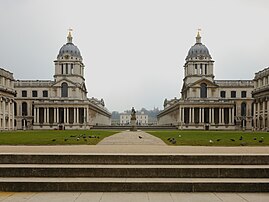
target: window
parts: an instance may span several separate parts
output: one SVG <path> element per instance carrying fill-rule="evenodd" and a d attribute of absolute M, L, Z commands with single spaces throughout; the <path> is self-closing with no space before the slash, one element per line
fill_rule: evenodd
<path fill-rule="evenodd" d="M 220 93 L 220 97 L 223 98 L 227 97 L 226 96 L 226 92 L 225 91 L 221 91 Z"/>
<path fill-rule="evenodd" d="M 205 64 L 205 74 L 207 74 L 207 64 Z"/>
<path fill-rule="evenodd" d="M 204 65 L 200 64 L 200 74 L 203 74 L 203 70 L 202 66 Z"/>
<path fill-rule="evenodd" d="M 49 91 L 45 90 L 43 92 L 43 97 L 48 97 L 48 92 Z"/>
<path fill-rule="evenodd" d="M 28 103 L 24 102 L 22 104 L 22 116 L 27 116 L 28 115 L 27 110 L 27 104 Z"/>
<path fill-rule="evenodd" d="M 68 64 L 66 64 L 66 74 L 68 74 Z"/>
<path fill-rule="evenodd" d="M 68 84 L 64 82 L 63 84 L 62 82 L 61 89 L 61 97 L 68 97 Z"/>
<path fill-rule="evenodd" d="M 204 83 L 202 83 L 200 89 L 200 98 L 207 98 L 207 85 Z"/>
<path fill-rule="evenodd" d="M 22 97 L 27 97 L 27 91 L 23 90 L 22 93 Z"/>
<path fill-rule="evenodd" d="M 197 64 L 195 64 L 195 74 L 198 74 L 197 68 Z"/>
<path fill-rule="evenodd" d="M 32 92 L 32 97 L 39 97 L 37 95 L 37 91 L 35 90 L 33 91 Z"/>
<path fill-rule="evenodd" d="M 243 102 L 241 105 L 241 116 L 246 116 L 246 103 Z"/>
<path fill-rule="evenodd" d="M 236 98 L 236 91 L 231 91 L 231 98 Z"/>
<path fill-rule="evenodd" d="M 64 68 L 62 63 L 61 66 L 61 74 L 63 74 Z"/>
<path fill-rule="evenodd" d="M 241 98 L 246 98 L 246 91 L 241 91 Z"/>

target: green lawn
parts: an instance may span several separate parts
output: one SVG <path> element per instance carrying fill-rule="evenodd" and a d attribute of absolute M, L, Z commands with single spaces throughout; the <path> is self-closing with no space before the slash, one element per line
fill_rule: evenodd
<path fill-rule="evenodd" d="M 14 131 L 0 132 L 0 145 L 95 145 L 104 138 L 119 132 L 118 131 L 114 131 L 84 130 L 33 130 L 31 131 Z"/>
<path fill-rule="evenodd" d="M 181 145 L 202 146 L 258 146 L 269 146 L 269 133 L 265 132 L 253 132 L 231 131 L 146 131 L 153 135 L 162 139 L 166 144 L 171 145 Z M 170 140 L 174 138 L 175 141 Z M 242 135 L 242 141 L 240 139 Z M 259 141 L 263 139 L 260 143 Z M 230 140 L 233 139 L 234 141 Z"/>

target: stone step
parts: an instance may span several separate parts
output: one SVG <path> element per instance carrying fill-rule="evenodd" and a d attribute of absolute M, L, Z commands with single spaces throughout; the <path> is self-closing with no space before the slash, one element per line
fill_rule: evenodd
<path fill-rule="evenodd" d="M 261 154 L 250 155 L 250 154 L 245 155 L 239 154 L 216 154 L 218 155 L 210 154 L 145 154 L 0 154 L 0 164 L 126 164 L 133 165 L 137 164 L 142 165 L 269 165 L 269 155 Z"/>
<path fill-rule="evenodd" d="M 99 165 L 91 165 L 63 164 L 0 164 L 0 177 L 98 177 L 103 178 L 101 177 L 136 178 L 269 178 L 269 165 Z"/>
<path fill-rule="evenodd" d="M 66 192 L 64 191 L 75 192 L 89 191 L 100 192 L 171 192 L 243 192 L 269 192 L 269 179 L 264 179 L 248 178 L 246 179 L 228 178 L 159 178 L 0 178 L 0 191 L 17 192 Z"/>

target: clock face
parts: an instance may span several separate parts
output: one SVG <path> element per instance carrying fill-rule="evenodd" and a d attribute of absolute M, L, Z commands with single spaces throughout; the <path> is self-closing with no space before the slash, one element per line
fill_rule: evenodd
<path fill-rule="evenodd" d="M 65 59 L 69 59 L 69 55 L 65 55 Z"/>

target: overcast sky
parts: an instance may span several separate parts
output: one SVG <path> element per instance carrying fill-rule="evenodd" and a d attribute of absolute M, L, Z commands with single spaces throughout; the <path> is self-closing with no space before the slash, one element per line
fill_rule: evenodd
<path fill-rule="evenodd" d="M 74 0 L 0 0 L 0 66 L 14 73 L 15 79 L 53 79 L 54 69 L 54 61 L 62 45 L 66 43 L 67 29 L 73 27 L 73 41 L 80 49 L 85 67 L 85 77 L 89 97 L 103 98 L 107 108 L 111 111 L 123 111 L 133 106 L 137 109 L 158 107 L 162 109 L 164 98 L 180 97 L 183 77 L 183 67 L 188 50 L 195 42 L 195 38 L 198 28 L 202 29 L 202 42 L 207 46 L 214 61 L 215 79 L 253 79 L 254 73 L 269 66 L 269 24 L 269 1 L 265 0 L 181 0 Z"/>

